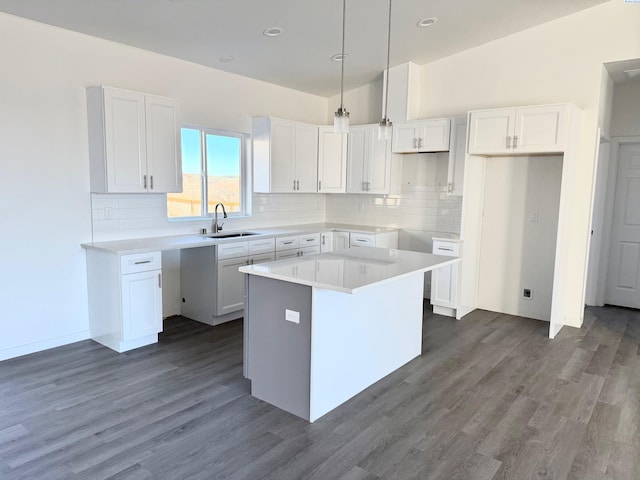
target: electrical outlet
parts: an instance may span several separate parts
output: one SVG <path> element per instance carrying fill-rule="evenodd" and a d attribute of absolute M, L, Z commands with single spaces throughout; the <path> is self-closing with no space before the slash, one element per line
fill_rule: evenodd
<path fill-rule="evenodd" d="M 532 291 L 531 289 L 525 288 L 523 291 L 523 297 L 528 300 L 531 300 L 532 298 Z"/>
<path fill-rule="evenodd" d="M 285 320 L 294 323 L 299 324 L 300 322 L 300 314 L 298 311 L 288 310 L 290 309 L 285 309 Z"/>

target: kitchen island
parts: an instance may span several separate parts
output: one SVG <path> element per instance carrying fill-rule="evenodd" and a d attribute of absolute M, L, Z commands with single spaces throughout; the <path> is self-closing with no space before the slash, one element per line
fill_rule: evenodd
<path fill-rule="evenodd" d="M 421 354 L 424 272 L 459 262 L 458 258 L 392 249 L 372 248 L 352 248 L 342 251 L 241 267 L 240 271 L 246 273 L 245 338 L 244 374 L 251 382 L 252 395 L 311 422 L 316 420 L 366 388 Z"/>

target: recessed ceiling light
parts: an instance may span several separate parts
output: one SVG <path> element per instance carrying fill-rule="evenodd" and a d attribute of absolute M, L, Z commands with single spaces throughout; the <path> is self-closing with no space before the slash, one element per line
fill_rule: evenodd
<path fill-rule="evenodd" d="M 336 54 L 331 57 L 331 60 L 336 62 L 340 62 L 349 55 L 345 54 L 344 55 L 340 53 L 341 54 Z"/>
<path fill-rule="evenodd" d="M 418 21 L 417 24 L 418 27 L 425 27 L 430 26 L 434 24 L 438 21 L 438 17 L 427 17 L 429 18 L 424 18 Z"/>
<path fill-rule="evenodd" d="M 278 36 L 282 34 L 284 30 L 282 27 L 270 27 L 266 29 L 265 29 L 263 33 L 264 36 L 269 37 L 274 37 Z"/>
<path fill-rule="evenodd" d="M 220 57 L 220 61 L 223 63 L 229 63 L 233 61 L 234 61 L 235 57 L 234 56 L 226 55 L 227 56 L 222 56 Z"/>
<path fill-rule="evenodd" d="M 640 78 L 640 69 L 632 69 L 628 70 L 625 70 L 624 72 L 625 76 L 629 79 L 635 79 Z"/>

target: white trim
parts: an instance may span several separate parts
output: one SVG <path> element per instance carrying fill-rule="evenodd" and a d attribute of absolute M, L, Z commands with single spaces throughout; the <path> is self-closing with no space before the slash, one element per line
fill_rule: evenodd
<path fill-rule="evenodd" d="M 72 334 L 23 345 L 0 350 L 0 361 L 18 357 L 65 345 L 76 342 L 89 339 L 90 337 L 89 330 L 82 331 Z"/>

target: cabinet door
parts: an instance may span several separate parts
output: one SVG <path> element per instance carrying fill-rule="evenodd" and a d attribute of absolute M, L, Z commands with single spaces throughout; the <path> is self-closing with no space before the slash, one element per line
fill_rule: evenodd
<path fill-rule="evenodd" d="M 391 173 L 391 154 L 390 141 L 377 140 L 377 126 L 373 126 L 368 130 L 369 154 L 365 161 L 365 168 L 366 174 L 365 178 L 367 183 L 366 188 L 367 193 L 378 194 L 389 193 L 390 189 Z"/>
<path fill-rule="evenodd" d="M 450 145 L 448 161 L 448 180 L 447 193 L 452 196 L 463 196 L 464 167 L 466 154 L 465 144 L 466 146 L 467 121 L 466 117 L 454 118 L 452 124 Z"/>
<path fill-rule="evenodd" d="M 333 250 L 336 251 L 348 249 L 350 245 L 350 236 L 349 232 L 333 232 Z"/>
<path fill-rule="evenodd" d="M 514 134 L 515 114 L 515 109 L 496 109 L 494 110 L 476 111 L 472 112 L 470 117 L 469 134 L 468 153 L 473 154 L 487 155 L 496 154 L 504 154 L 512 152 L 512 138 Z"/>
<path fill-rule="evenodd" d="M 551 153 L 564 151 L 566 106 L 562 105 L 544 106 L 520 108 L 516 109 L 514 147 L 514 153 Z"/>
<path fill-rule="evenodd" d="M 457 265 L 449 265 L 432 271 L 431 290 L 431 297 L 430 301 L 432 305 L 452 308 L 456 308 L 456 295 L 457 273 Z"/>
<path fill-rule="evenodd" d="M 294 177 L 295 171 L 295 124 L 293 122 L 272 118 L 270 121 L 270 175 L 270 191 L 274 193 L 286 193 L 295 191 Z"/>
<path fill-rule="evenodd" d="M 318 130 L 319 137 L 318 142 L 318 191 L 325 193 L 342 193 L 346 192 L 347 162 L 347 135 L 342 133 L 335 133 L 332 127 L 327 127 L 321 126 Z"/>
<path fill-rule="evenodd" d="M 417 132 L 418 127 L 417 122 L 404 122 L 402 123 L 394 123 L 393 127 L 392 142 L 392 149 L 393 153 L 412 153 L 418 151 Z"/>
<path fill-rule="evenodd" d="M 316 126 L 297 122 L 295 134 L 295 168 L 296 192 L 309 193 L 317 192 L 318 186 L 318 131 Z"/>
<path fill-rule="evenodd" d="M 447 118 L 443 119 L 426 120 L 419 122 L 418 139 L 418 151 L 423 152 L 429 152 L 448 151 L 450 148 L 450 136 L 451 120 Z"/>
<path fill-rule="evenodd" d="M 222 315 L 240 310 L 244 308 L 244 274 L 238 271 L 239 267 L 247 265 L 248 257 L 241 257 L 222 260 L 217 261 L 217 296 L 216 315 Z"/>
<path fill-rule="evenodd" d="M 126 341 L 158 333 L 162 330 L 162 275 L 160 270 L 153 270 L 144 272 L 121 275 L 123 336 L 122 340 Z"/>
<path fill-rule="evenodd" d="M 368 154 L 368 143 L 370 135 L 368 135 L 366 127 L 360 126 L 352 126 L 348 135 L 347 177 L 347 193 L 366 193 L 365 186 L 365 160 Z"/>
<path fill-rule="evenodd" d="M 334 236 L 334 232 L 322 232 L 321 235 L 320 248 L 321 246 L 321 253 L 329 252 L 333 251 Z"/>
<path fill-rule="evenodd" d="M 126 193 L 145 192 L 145 176 L 147 175 L 145 121 L 145 98 L 144 94 L 103 87 L 104 115 L 104 129 L 107 181 L 107 193 Z"/>
<path fill-rule="evenodd" d="M 146 117 L 146 143 L 148 180 L 147 191 L 159 193 L 182 192 L 182 172 L 179 135 L 178 102 L 173 99 L 146 95 L 145 99 Z"/>

